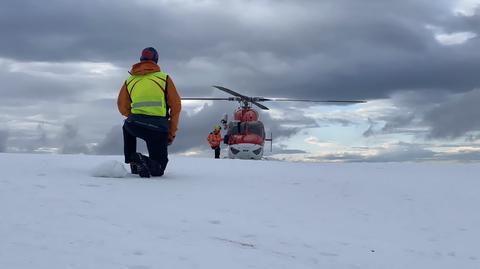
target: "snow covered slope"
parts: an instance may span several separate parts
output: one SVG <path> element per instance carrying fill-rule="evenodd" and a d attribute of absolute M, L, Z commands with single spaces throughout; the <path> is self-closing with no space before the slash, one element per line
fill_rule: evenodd
<path fill-rule="evenodd" d="M 389 268 L 423 268 L 480 268 L 480 164 L 309 164 L 263 161 L 222 160 L 172 157 L 166 176 L 159 179 L 141 179 L 133 176 L 119 179 L 90 177 L 90 172 L 98 163 L 122 158 L 106 156 L 0 154 L 0 268 L 50 269 L 54 268 L 103 269 L 206 268 L 210 269 L 255 268 Z"/>

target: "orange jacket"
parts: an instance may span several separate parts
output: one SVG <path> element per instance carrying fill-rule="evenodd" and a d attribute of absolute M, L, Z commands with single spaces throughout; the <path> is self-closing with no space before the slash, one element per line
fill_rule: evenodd
<path fill-rule="evenodd" d="M 166 94 L 167 96 L 167 102 L 169 109 L 170 120 L 169 133 L 169 140 L 172 141 L 175 137 L 178 126 L 178 124 L 181 108 L 181 99 L 171 78 L 168 75 L 167 80 Z M 117 102 L 118 109 L 121 114 L 127 117 L 131 114 L 131 105 L 132 101 L 129 94 L 125 82 L 120 90 Z M 160 67 L 155 62 L 151 61 L 145 61 L 134 64 L 130 72 L 133 75 L 142 75 L 154 72 L 160 72 Z"/>
<path fill-rule="evenodd" d="M 207 140 L 212 148 L 218 147 L 221 143 L 222 139 L 220 132 L 211 132 L 208 136 Z"/>

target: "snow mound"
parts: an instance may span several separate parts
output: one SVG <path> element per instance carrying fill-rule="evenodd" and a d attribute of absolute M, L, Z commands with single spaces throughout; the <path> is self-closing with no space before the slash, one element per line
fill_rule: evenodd
<path fill-rule="evenodd" d="M 128 175 L 128 171 L 127 171 L 122 163 L 116 160 L 109 160 L 104 162 L 103 162 L 98 165 L 92 169 L 91 174 L 94 177 L 121 178 L 123 178 Z"/>

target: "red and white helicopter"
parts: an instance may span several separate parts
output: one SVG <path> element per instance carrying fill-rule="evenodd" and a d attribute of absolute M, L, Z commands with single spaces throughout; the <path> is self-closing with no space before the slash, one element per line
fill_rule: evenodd
<path fill-rule="evenodd" d="M 240 105 L 234 112 L 234 117 L 232 121 L 228 122 L 228 117 L 226 113 L 221 121 L 227 131 L 224 141 L 228 144 L 228 150 L 229 158 L 236 159 L 253 159 L 257 160 L 262 158 L 264 150 L 265 141 L 270 141 L 272 144 L 272 136 L 266 139 L 264 125 L 259 119 L 259 115 L 257 111 L 252 108 L 252 104 L 263 110 L 269 110 L 269 108 L 258 102 L 274 101 L 279 102 L 283 101 L 306 102 L 333 103 L 364 103 L 367 101 L 357 100 L 318 100 L 300 99 L 278 98 L 251 97 L 240 94 L 234 91 L 221 86 L 212 86 L 215 88 L 233 95 L 233 97 L 222 98 L 206 97 L 182 97 L 182 100 L 216 100 L 237 101 Z"/>

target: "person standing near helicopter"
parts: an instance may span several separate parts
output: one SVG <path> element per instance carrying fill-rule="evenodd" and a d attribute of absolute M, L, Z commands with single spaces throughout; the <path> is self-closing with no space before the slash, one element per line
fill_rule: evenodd
<path fill-rule="evenodd" d="M 221 126 L 217 125 L 216 124 L 213 131 L 209 133 L 207 139 L 212 149 L 214 150 L 215 154 L 215 159 L 219 159 L 220 157 L 220 145 L 222 141 L 221 132 Z"/>

